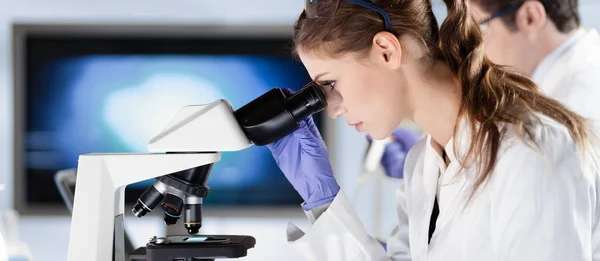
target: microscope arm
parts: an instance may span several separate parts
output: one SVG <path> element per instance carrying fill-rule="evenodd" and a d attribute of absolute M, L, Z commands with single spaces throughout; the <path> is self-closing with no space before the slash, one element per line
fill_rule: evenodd
<path fill-rule="evenodd" d="M 204 165 L 212 164 L 220 160 L 220 151 L 239 150 L 249 147 L 251 143 L 238 124 L 231 106 L 226 100 L 219 100 L 210 104 L 184 107 L 174 118 L 166 129 L 149 143 L 149 149 L 152 153 L 88 154 L 80 156 L 77 171 L 77 177 L 69 244 L 68 261 L 88 260 L 95 261 L 111 260 L 114 252 L 116 261 L 125 261 L 125 253 L 118 247 L 113 247 L 113 233 L 116 240 L 123 237 L 122 231 L 112 229 L 122 224 L 115 224 L 115 219 L 121 220 L 124 212 L 124 190 L 127 185 Z"/>
<path fill-rule="evenodd" d="M 82 155 L 79 160 L 77 181 L 70 235 L 68 261 L 81 260 L 94 260 L 98 261 L 111 260 L 113 251 L 113 229 L 116 217 L 124 214 L 124 189 L 126 185 L 206 164 L 210 164 L 220 160 L 220 153 L 191 153 L 189 154 L 94 154 Z"/>

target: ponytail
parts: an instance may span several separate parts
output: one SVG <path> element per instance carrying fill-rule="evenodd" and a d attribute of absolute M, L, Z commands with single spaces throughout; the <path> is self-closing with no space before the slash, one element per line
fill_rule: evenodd
<path fill-rule="evenodd" d="M 478 25 L 473 18 L 469 9 L 469 0 L 443 0 L 447 6 L 447 17 L 440 27 L 440 48 L 446 61 L 459 83 L 462 95 L 457 122 L 454 133 L 456 137 L 459 122 L 466 119 L 472 132 L 471 137 L 472 142 L 464 158 L 459 159 L 463 168 L 474 164 L 478 167 L 477 171 L 478 175 L 472 194 L 488 179 L 495 165 L 502 136 L 498 124 L 502 122 L 514 124 L 523 139 L 527 135 L 531 138 L 526 119 L 522 115 L 531 115 L 537 112 L 545 115 L 566 126 L 576 144 L 582 147 L 586 145 L 589 135 L 585 120 L 580 116 L 572 112 L 558 102 L 541 94 L 537 86 L 528 78 L 512 70 L 492 63 L 485 55 L 482 34 Z"/>
<path fill-rule="evenodd" d="M 476 68 L 468 68 L 472 72 L 477 74 L 483 65 L 484 61 L 483 40 L 479 27 L 470 15 L 468 3 L 462 0 L 443 0 L 447 6 L 447 16 L 440 28 L 440 34 L 441 49 L 451 69 L 455 75 L 459 76 L 460 70 L 468 64 Z"/>

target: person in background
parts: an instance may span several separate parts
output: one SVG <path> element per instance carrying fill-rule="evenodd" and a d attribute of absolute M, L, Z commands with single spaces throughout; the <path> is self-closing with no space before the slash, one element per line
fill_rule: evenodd
<path fill-rule="evenodd" d="M 484 33 L 486 55 L 494 63 L 512 67 L 531 78 L 541 89 L 547 95 L 561 102 L 572 110 L 586 118 L 594 125 L 597 134 L 600 121 L 600 84 L 599 78 L 600 68 L 600 36 L 596 30 L 582 27 L 579 12 L 578 0 L 472 0 L 472 13 Z"/>

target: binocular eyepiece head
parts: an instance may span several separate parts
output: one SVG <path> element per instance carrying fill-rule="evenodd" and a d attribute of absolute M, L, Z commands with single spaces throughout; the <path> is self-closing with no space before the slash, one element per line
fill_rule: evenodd
<path fill-rule="evenodd" d="M 314 114 L 319 112 L 326 108 L 327 104 L 326 98 L 322 89 L 318 84 L 311 82 L 304 87 L 299 91 L 288 97 L 280 88 L 274 88 L 235 111 L 236 118 L 246 135 L 254 144 L 259 146 L 269 144 L 282 138 L 299 128 L 299 122 Z"/>

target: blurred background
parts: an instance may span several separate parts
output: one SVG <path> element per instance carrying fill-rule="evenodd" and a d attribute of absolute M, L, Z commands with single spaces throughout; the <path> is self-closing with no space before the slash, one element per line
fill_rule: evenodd
<path fill-rule="evenodd" d="M 236 109 L 274 87 L 299 89 L 310 80 L 303 66 L 290 56 L 292 25 L 304 6 L 304 0 L 225 1 L 185 0 L 162 1 L 150 0 L 0 0 L 0 184 L 6 184 L 0 193 L 0 205 L 10 250 L 16 256 L 28 256 L 32 260 L 66 260 L 70 223 L 70 214 L 54 183 L 54 176 L 58 171 L 77 167 L 78 155 L 95 152 L 143 152 L 149 139 L 159 132 L 179 109 L 186 105 L 208 103 L 217 99 L 228 99 Z M 287 244 L 285 233 L 288 221 L 307 228 L 308 223 L 299 206 L 301 199 L 285 179 L 265 147 L 253 147 L 243 151 L 223 154 L 222 160 L 215 165 L 208 183 L 212 192 L 204 203 L 204 225 L 200 233 L 216 234 L 253 235 L 258 243 L 243 260 L 302 260 Z M 317 123 L 328 146 L 337 180 L 350 198 L 354 199 L 367 143 L 363 135 L 346 126 L 344 119 L 332 120 L 316 114 Z M 150 215 L 140 219 L 133 217 L 126 206 L 125 227 L 135 246 L 143 246 L 151 236 L 184 233 L 175 228 L 166 228 L 160 215 Z M 600 29 L 600 3 L 596 0 L 580 0 L 583 26 Z M 132 204 L 153 181 L 145 181 L 126 187 L 126 204 Z M 434 0 L 436 13 L 440 22 L 445 18 L 445 7 L 440 0 Z M 367 189 L 372 197 L 383 185 L 372 182 Z M 370 217 L 364 217 L 367 229 L 374 229 L 375 223 Z"/>

